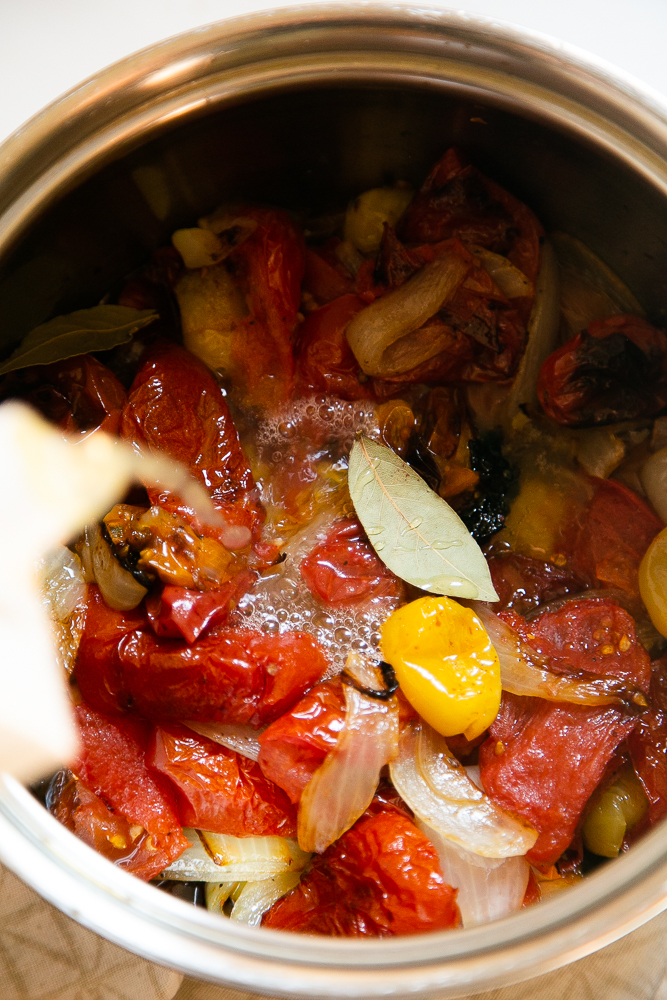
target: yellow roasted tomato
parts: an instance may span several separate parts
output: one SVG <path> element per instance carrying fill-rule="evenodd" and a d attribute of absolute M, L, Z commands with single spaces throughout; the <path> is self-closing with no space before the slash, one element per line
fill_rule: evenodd
<path fill-rule="evenodd" d="M 501 694 L 500 668 L 497 655 L 483 626 L 473 611 L 446 597 L 425 597 L 405 605 L 391 614 L 382 627 L 381 646 L 383 659 L 393 667 L 404 695 L 423 719 L 444 737 L 464 734 L 469 741 L 482 734 L 494 720 L 499 710 Z"/>

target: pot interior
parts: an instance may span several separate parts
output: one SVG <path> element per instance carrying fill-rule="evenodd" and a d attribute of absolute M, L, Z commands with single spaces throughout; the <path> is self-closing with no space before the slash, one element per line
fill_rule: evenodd
<path fill-rule="evenodd" d="M 311 214 L 344 207 L 349 198 L 370 187 L 400 179 L 419 185 L 436 159 L 451 145 L 459 146 L 479 168 L 531 206 L 548 232 L 561 229 L 585 241 L 628 285 L 658 324 L 667 314 L 667 214 L 663 195 L 642 177 L 593 143 L 522 114 L 413 84 L 404 86 L 339 86 L 289 90 L 232 105 L 167 130 L 103 168 L 58 200 L 0 264 L 0 343 L 3 350 L 48 317 L 96 303 L 121 278 L 144 261 L 153 248 L 168 241 L 172 230 L 189 224 L 222 202 L 248 198 Z"/>

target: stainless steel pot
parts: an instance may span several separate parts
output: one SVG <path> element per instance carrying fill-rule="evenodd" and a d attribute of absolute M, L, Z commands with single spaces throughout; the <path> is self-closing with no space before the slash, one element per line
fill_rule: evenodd
<path fill-rule="evenodd" d="M 657 322 L 667 313 L 667 119 L 664 108 L 628 81 L 561 45 L 466 14 L 393 4 L 334 7 L 318 5 L 215 24 L 151 48 L 112 67 L 46 109 L 0 147 L 0 345 L 8 346 L 51 314 L 92 303 L 169 234 L 226 198 L 242 195 L 314 209 L 341 204 L 351 194 L 396 176 L 419 182 L 437 156 L 453 142 L 467 149 L 475 162 L 533 207 L 547 228 L 562 228 L 583 239 L 623 277 Z M 629 853 L 550 902 L 483 928 L 409 938 L 371 941 L 319 939 L 245 928 L 186 905 L 117 870 L 58 825 L 24 789 L 6 777 L 0 780 L 0 859 L 70 916 L 132 951 L 194 975 L 273 994 L 314 997 L 371 997 L 385 995 L 457 997 L 529 978 L 581 957 L 632 930 L 667 906 L 667 843 L 658 829 Z"/>

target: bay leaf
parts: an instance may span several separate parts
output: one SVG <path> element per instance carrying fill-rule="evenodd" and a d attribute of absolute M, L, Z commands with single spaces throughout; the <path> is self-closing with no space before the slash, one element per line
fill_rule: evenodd
<path fill-rule="evenodd" d="M 47 364 L 67 359 L 84 353 L 108 350 L 130 340 L 133 334 L 158 318 L 158 313 L 153 310 L 139 310 L 124 306 L 103 304 L 57 317 L 38 326 L 28 333 L 10 357 L 0 367 L 0 375 L 29 366 Z"/>
<path fill-rule="evenodd" d="M 350 494 L 358 517 L 379 557 L 396 576 L 424 590 L 435 594 L 488 601 L 498 601 L 484 555 L 455 511 L 440 497 L 392 450 L 363 436 L 354 443 L 350 457 L 348 476 Z"/>

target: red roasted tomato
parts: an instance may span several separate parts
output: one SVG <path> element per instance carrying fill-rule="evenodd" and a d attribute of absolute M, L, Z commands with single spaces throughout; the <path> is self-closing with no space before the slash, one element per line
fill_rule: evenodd
<path fill-rule="evenodd" d="M 119 646 L 122 639 L 135 630 L 145 628 L 147 623 L 145 611 L 140 607 L 132 611 L 114 611 L 105 603 L 97 586 L 89 583 L 86 598 L 85 625 L 78 652 L 74 670 L 74 675 L 83 697 L 90 705 L 103 712 L 115 714 L 125 711 L 131 706 L 131 697 L 124 683 L 119 655 Z"/>
<path fill-rule="evenodd" d="M 595 491 L 578 525 L 574 527 L 569 545 L 569 566 L 574 573 L 594 584 L 618 588 L 624 591 L 632 598 L 639 601 L 638 576 L 639 564 L 651 542 L 664 525 L 639 497 L 625 486 L 614 480 L 589 477 Z"/>
<path fill-rule="evenodd" d="M 355 520 L 342 520 L 335 523 L 325 541 L 314 547 L 301 564 L 300 571 L 310 590 L 318 599 L 328 604 L 352 604 L 373 598 L 397 595 L 401 590 L 400 582 L 382 563 L 368 542 L 359 522 Z"/>
<path fill-rule="evenodd" d="M 139 631 L 129 634 L 120 642 L 119 653 L 123 682 L 130 694 L 134 708 L 146 717 L 163 720 L 194 719 L 261 726 L 270 722 L 292 706 L 305 691 L 322 676 L 327 666 L 324 654 L 314 639 L 304 633 L 294 632 L 276 636 L 236 629 L 225 629 L 203 635 L 193 646 L 175 640 L 159 639 L 149 631 Z"/>
<path fill-rule="evenodd" d="M 107 367 L 90 355 L 84 354 L 70 359 L 43 366 L 35 366 L 10 374 L 4 381 L 0 390 L 0 398 L 22 398 L 41 412 L 46 418 L 59 425 L 65 433 L 86 435 L 95 430 L 102 430 L 111 434 L 118 434 L 122 411 L 127 399 L 127 395 L 121 383 Z"/>
<path fill-rule="evenodd" d="M 389 806 L 374 814 L 366 814 L 322 855 L 316 856 L 298 886 L 275 904 L 263 918 L 262 927 L 336 936 L 397 936 L 457 927 L 460 922 L 455 890 L 444 882 L 436 851 L 430 842 L 402 812 Z"/>
<path fill-rule="evenodd" d="M 292 802 L 298 802 L 305 787 L 322 763 L 328 752 L 334 748 L 345 719 L 345 702 L 340 679 L 336 678 L 313 687 L 292 709 L 269 726 L 259 738 L 261 749 L 258 761 L 264 774 L 286 791 Z"/>
<path fill-rule="evenodd" d="M 481 778 L 486 792 L 504 808 L 527 819 L 541 834 L 528 856 L 534 863 L 554 863 L 569 845 L 586 802 L 598 784 L 617 748 L 634 728 L 636 719 L 613 706 L 590 707 L 526 698 L 504 693 L 498 717 L 491 726 L 489 739 L 480 749 Z M 651 662 L 636 637 L 633 618 L 611 600 L 573 600 L 554 612 L 546 611 L 528 624 L 510 612 L 503 613 L 527 643 L 550 659 L 553 669 L 566 673 L 581 671 L 618 677 L 648 693 Z"/>
<path fill-rule="evenodd" d="M 539 246 L 544 231 L 532 212 L 521 202 L 475 168 L 466 164 L 460 152 L 451 148 L 435 165 L 406 211 L 401 222 L 400 235 L 409 244 L 435 243 L 455 236 L 467 245 L 477 245 L 508 257 L 533 283 L 536 279 L 539 263 Z"/>
<path fill-rule="evenodd" d="M 52 810 L 57 819 L 87 844 L 117 865 L 146 881 L 154 878 L 181 854 L 188 842 L 169 835 L 150 834 L 139 824 L 132 822 L 120 813 L 108 807 L 100 796 L 91 791 L 79 780 L 71 775 L 64 780 L 62 775 L 52 806 Z"/>
<path fill-rule="evenodd" d="M 353 317 L 368 304 L 356 294 L 345 294 L 310 313 L 300 327 L 296 356 L 298 374 L 305 387 L 333 394 L 347 400 L 356 400 L 373 396 L 371 385 L 361 371 L 345 336 L 345 329 Z"/>
<path fill-rule="evenodd" d="M 545 413 L 560 424 L 579 427 L 601 425 L 653 415 L 667 404 L 667 336 L 640 317 L 629 315 L 618 315 L 594 322 L 549 356 L 542 365 L 537 382 L 538 397 Z"/>
<path fill-rule="evenodd" d="M 163 342 L 150 350 L 131 387 L 128 403 L 123 412 L 121 428 L 122 436 L 164 451 L 184 464 L 195 478 L 207 488 L 214 503 L 222 509 L 233 508 L 243 511 L 250 526 L 257 527 L 263 518 L 254 496 L 254 481 L 226 403 L 219 387 L 206 367 L 196 358 L 181 347 Z"/>
<path fill-rule="evenodd" d="M 651 824 L 655 824 L 667 814 L 667 657 L 663 657 L 652 664 L 652 673 L 649 710 L 640 716 L 633 731 L 628 738 L 628 747 L 633 765 L 649 801 L 648 817 Z"/>
<path fill-rule="evenodd" d="M 157 728 L 148 757 L 150 764 L 169 780 L 177 791 L 180 820 L 184 826 L 238 837 L 251 836 L 296 837 L 296 813 L 284 792 L 265 777 L 256 763 L 182 726 L 171 725 Z"/>
<path fill-rule="evenodd" d="M 241 243 L 232 255 L 239 282 L 245 291 L 250 313 L 240 324 L 232 346 L 235 368 L 240 374 L 240 382 L 253 405 L 275 406 L 288 398 L 292 388 L 294 365 L 292 350 L 301 295 L 301 284 L 305 267 L 304 240 L 287 214 L 279 210 L 245 206 L 237 210 L 239 215 L 254 220 L 258 226 L 250 238 Z"/>
<path fill-rule="evenodd" d="M 146 761 L 146 752 L 151 732 L 149 724 L 135 718 L 110 718 L 82 703 L 75 709 L 81 740 L 81 752 L 76 771 L 84 785 L 104 802 L 108 808 L 118 813 L 132 824 L 140 825 L 152 839 L 143 843 L 143 848 L 154 852 L 154 862 L 149 864 L 141 857 L 142 877 L 153 877 L 182 853 L 188 843 L 182 832 L 173 794 L 164 778 L 150 769 Z M 84 811 L 95 838 L 95 814 L 101 823 L 109 822 L 104 813 L 81 791 L 78 804 Z M 79 816 L 79 823 L 83 823 L 83 816 Z"/>

